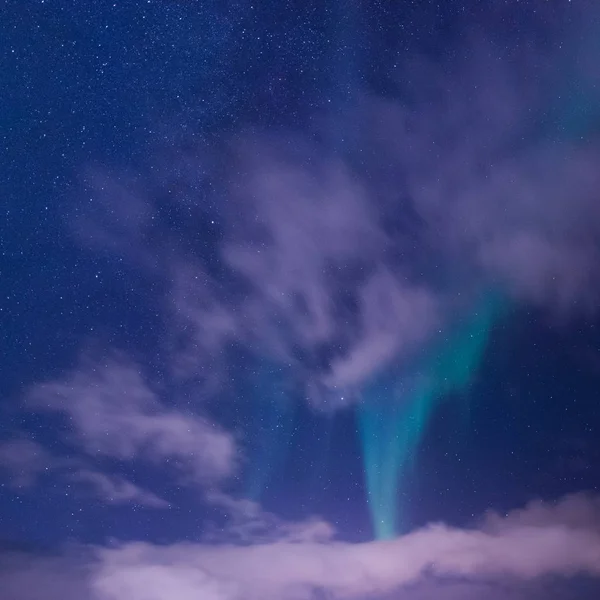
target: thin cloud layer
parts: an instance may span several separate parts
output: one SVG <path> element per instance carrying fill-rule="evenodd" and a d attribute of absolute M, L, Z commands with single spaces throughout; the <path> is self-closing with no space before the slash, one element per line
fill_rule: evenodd
<path fill-rule="evenodd" d="M 149 491 L 143 489 L 122 477 L 107 474 L 87 469 L 82 469 L 73 473 L 70 478 L 73 482 L 78 482 L 90 488 L 94 495 L 107 503 L 112 505 L 123 504 L 132 504 L 154 508 L 169 508 L 168 502 Z"/>
<path fill-rule="evenodd" d="M 274 542 L 325 542 L 334 538 L 335 530 L 331 525 L 322 519 L 314 517 L 300 522 L 288 522 L 274 514 L 264 511 L 258 503 L 247 499 L 234 498 L 222 492 L 212 491 L 207 494 L 206 499 L 225 519 L 225 524 L 213 527 L 209 521 L 204 538 L 209 542 L 251 544 Z"/>
<path fill-rule="evenodd" d="M 164 306 L 174 377 L 206 380 L 208 393 L 216 392 L 233 344 L 254 354 L 290 366 L 306 389 L 305 397 L 318 406 L 338 406 L 359 396 L 354 392 L 392 362 L 402 364 L 441 335 L 487 291 L 566 316 L 591 313 L 600 297 L 600 212 L 598 205 L 600 145 L 594 136 L 583 139 L 562 123 L 553 50 L 547 46 L 504 50 L 476 36 L 460 51 L 437 66 L 419 58 L 405 64 L 399 74 L 398 95 L 403 101 L 364 96 L 340 125 L 338 116 L 323 116 L 310 132 L 247 131 L 215 144 L 192 143 L 169 154 L 170 162 L 130 180 L 89 172 L 88 179 L 96 189 L 92 214 L 82 210 L 76 232 L 86 243 L 103 245 L 141 266 L 153 265 L 147 276 L 161 279 L 167 290 Z M 347 141 L 333 151 L 323 139 L 332 122 L 347 131 Z M 124 195 L 131 206 L 131 216 L 113 208 Z M 586 77 L 574 68 L 575 77 Z"/>
<path fill-rule="evenodd" d="M 596 535 L 600 530 L 600 497 L 590 494 L 579 493 L 568 495 L 552 505 L 538 501 L 531 501 L 524 509 L 513 511 L 503 517 L 493 512 L 486 515 L 481 527 L 486 531 L 494 533 L 500 533 L 504 531 L 521 527 L 534 527 L 543 528 L 550 525 L 563 526 L 567 528 L 592 532 Z"/>
<path fill-rule="evenodd" d="M 184 479 L 201 484 L 222 479 L 232 474 L 235 468 L 236 450 L 232 436 L 204 418 L 168 408 L 161 403 L 156 393 L 150 389 L 135 366 L 122 357 L 112 357 L 100 363 L 86 362 L 60 380 L 39 384 L 30 389 L 25 400 L 28 409 L 36 411 L 52 411 L 66 415 L 72 428 L 67 439 L 91 456 L 104 456 L 124 460 L 142 459 L 163 468 L 171 461 Z"/>
<path fill-rule="evenodd" d="M 0 469 L 10 476 L 11 484 L 17 488 L 26 488 L 32 486 L 36 479 L 39 475 L 53 466 L 54 462 L 50 454 L 45 450 L 43 446 L 25 437 L 18 437 L 0 442 Z"/>
<path fill-rule="evenodd" d="M 226 491 L 238 491 L 239 450 L 233 433 L 209 418 L 209 410 L 233 393 L 250 403 L 264 387 L 255 385 L 265 365 L 284 374 L 286 401 L 304 400 L 324 411 L 362 400 L 361 392 L 392 364 L 410 380 L 420 380 L 419 361 L 489 296 L 568 317 L 593 314 L 600 299 L 600 138 L 569 127 L 561 90 L 597 80 L 599 70 L 589 60 L 570 70 L 575 81 L 566 81 L 555 70 L 552 43 L 500 48 L 482 37 L 475 37 L 435 65 L 419 56 L 398 68 L 398 87 L 384 99 L 357 92 L 342 114 L 320 114 L 294 131 L 246 129 L 208 142 L 193 136 L 166 152 L 156 151 L 149 169 L 131 176 L 92 168 L 85 174 L 86 194 L 69 223 L 82 245 L 124 259 L 151 282 L 153 309 L 163 318 L 163 346 L 150 351 L 165 363 L 161 386 L 153 386 L 137 364 L 116 352 L 99 361 L 84 357 L 77 367 L 53 380 L 32 385 L 24 394 L 22 410 L 63 420 L 64 429 L 55 429 L 60 443 L 73 452 L 66 463 L 35 442 L 21 438 L 0 443 L 0 463 L 18 489 L 30 487 L 49 470 L 109 505 L 136 504 L 166 510 L 167 500 L 102 467 L 112 463 L 149 466 L 164 489 L 172 480 L 202 492 L 202 511 L 188 541 L 161 545 L 148 540 L 78 548 L 79 555 L 37 557 L 11 552 L 0 555 L 0 592 L 12 600 L 164 600 L 314 600 L 461 599 L 483 594 L 492 599 L 513 598 L 551 578 L 600 577 L 600 501 L 596 496 L 576 494 L 551 505 L 538 501 L 507 515 L 489 514 L 469 529 L 435 523 L 392 540 L 352 543 L 336 538 L 334 526 L 318 517 L 292 523 Z M 378 475 L 393 482 L 395 458 L 383 455 L 393 444 L 394 427 L 389 427 L 391 444 L 383 443 Z M 228 423 L 245 421 L 244 409 L 213 410 Z"/>
<path fill-rule="evenodd" d="M 53 475 L 66 484 L 70 493 L 98 500 L 103 503 L 111 505 L 124 504 L 133 504 L 155 508 L 167 508 L 169 504 L 151 492 L 138 486 L 121 476 L 101 472 L 81 457 L 66 457 L 53 455 L 41 444 L 23 436 L 19 436 L 0 442 L 0 468 L 9 478 L 10 485 L 15 491 L 31 494 L 36 493 L 36 484 L 45 476 Z"/>

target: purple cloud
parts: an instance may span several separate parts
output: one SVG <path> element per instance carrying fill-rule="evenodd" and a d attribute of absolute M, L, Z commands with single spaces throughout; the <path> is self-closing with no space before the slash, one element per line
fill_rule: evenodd
<path fill-rule="evenodd" d="M 152 276 L 161 278 L 167 289 L 164 315 L 172 352 L 172 367 L 175 377 L 209 380 L 208 393 L 216 391 L 229 345 L 239 343 L 254 353 L 291 366 L 306 386 L 306 396 L 315 403 L 345 404 L 354 389 L 393 360 L 402 361 L 441 331 L 483 291 L 494 287 L 517 302 L 531 303 L 564 315 L 592 311 L 598 302 L 600 217 L 597 139 L 568 139 L 561 129 L 541 128 L 556 100 L 552 49 L 532 46 L 509 53 L 481 36 L 472 36 L 461 52 L 437 67 L 418 57 L 399 67 L 401 92 L 411 103 L 366 97 L 351 115 L 353 135 L 342 159 L 305 132 L 246 132 L 211 146 L 204 143 L 169 155 L 169 162 L 127 184 L 98 176 L 94 204 L 101 214 L 85 216 L 99 227 L 95 240 L 139 264 L 153 264 Z M 181 231 L 205 231 L 208 217 L 219 232 L 206 252 L 189 252 L 189 241 Z M 176 237 L 159 218 L 166 205 L 184 215 L 185 225 Z M 199 179 L 211 181 L 207 202 L 171 190 L 197 189 Z M 130 216 L 111 208 L 121 196 L 132 197 Z"/>
<path fill-rule="evenodd" d="M 208 547 L 185 545 L 160 548 L 140 542 L 101 552 L 101 567 L 93 584 L 103 599 L 143 598 L 150 588 L 143 581 L 162 582 L 162 597 L 195 594 L 202 597 L 206 588 L 220 600 L 310 598 L 314 590 L 320 589 L 336 598 L 380 597 L 417 582 L 426 574 L 442 577 L 507 577 L 530 580 L 549 575 L 573 576 L 582 573 L 600 575 L 600 538 L 583 530 L 569 530 L 562 527 L 530 528 L 524 527 L 493 535 L 477 531 L 456 530 L 437 524 L 392 541 L 360 544 L 298 542 L 282 542 L 242 547 L 236 546 Z"/>
<path fill-rule="evenodd" d="M 333 538 L 335 531 L 331 525 L 322 519 L 314 517 L 300 522 L 289 522 L 271 513 L 264 511 L 258 503 L 247 499 L 234 498 L 222 492 L 213 491 L 206 494 L 206 501 L 225 516 L 226 520 L 225 524 L 214 528 L 209 521 L 207 528 L 206 540 L 210 542 L 226 542 L 252 544 L 278 541 L 293 542 L 324 542 Z"/>
<path fill-rule="evenodd" d="M 141 506 L 146 506 L 152 508 L 168 508 L 170 504 L 152 492 L 143 489 L 120 476 L 109 475 L 104 473 L 87 469 L 82 469 L 73 473 L 70 478 L 73 482 L 78 482 L 89 488 L 95 496 L 99 498 L 108 504 L 114 505 L 123 504 L 135 504 Z"/>
<path fill-rule="evenodd" d="M 579 493 L 568 495 L 553 504 L 544 503 L 538 500 L 530 502 L 525 508 L 513 511 L 507 515 L 501 516 L 493 512 L 486 515 L 482 523 L 482 528 L 486 531 L 500 533 L 509 529 L 515 529 L 521 527 L 538 527 L 543 528 L 550 525 L 563 526 L 570 529 L 583 530 L 600 533 L 600 497 L 590 494 Z"/>
<path fill-rule="evenodd" d="M 401 354 L 405 354 L 428 338 L 438 323 L 440 318 L 435 295 L 424 287 L 420 288 L 396 277 L 388 270 L 381 270 L 374 273 L 359 292 L 358 304 L 361 317 L 358 333 L 349 351 L 342 357 L 332 361 L 330 371 L 324 379 L 328 387 L 346 390 L 356 387 Z"/>
<path fill-rule="evenodd" d="M 433 524 L 393 540 L 352 544 L 327 538 L 298 537 L 294 540 L 282 538 L 239 545 L 184 543 L 163 547 L 141 542 L 95 549 L 95 559 L 88 564 L 88 581 L 94 600 L 123 600 L 177 598 L 208 598 L 212 600 L 311 600 L 317 591 L 334 600 L 367 598 L 384 599 L 400 594 L 410 600 L 433 597 L 447 599 L 478 597 L 474 592 L 488 590 L 491 598 L 522 598 L 522 590 L 534 591 L 548 576 L 571 577 L 581 574 L 600 575 L 600 532 L 587 527 L 587 518 L 565 522 L 565 505 L 575 514 L 581 510 L 598 521 L 598 500 L 587 495 L 564 499 L 557 507 L 545 506 L 543 523 L 537 516 L 540 509 L 529 507 L 496 520 L 494 528 L 455 529 L 441 524 Z"/>
<path fill-rule="evenodd" d="M 247 528 L 239 543 L 180 543 L 167 546 L 133 542 L 102 547 L 82 547 L 62 557 L 46 558 L 8 552 L 0 556 L 0 589 L 9 591 L 13 600 L 33 600 L 58 597 L 66 599 L 121 600 L 180 598 L 222 600 L 308 600 L 323 597 L 339 600 L 368 598 L 382 600 L 400 595 L 409 600 L 475 598 L 485 590 L 487 597 L 510 600 L 537 596 L 549 578 L 570 578 L 580 575 L 600 576 L 600 558 L 599 499 L 590 495 L 573 495 L 553 504 L 534 503 L 504 516 L 487 515 L 480 527 L 460 529 L 434 523 L 393 540 L 361 543 L 350 543 L 336 540 L 321 526 L 289 523 L 285 534 L 277 521 L 272 537 L 265 536 L 263 530 L 252 540 L 252 528 Z M 248 521 L 264 521 L 264 513 L 253 504 L 243 504 L 221 497 L 214 500 L 229 509 L 235 529 L 240 523 L 240 511 Z"/>
<path fill-rule="evenodd" d="M 37 556 L 21 552 L 5 552 L 0 555 L 0 592 L 4 598 L 14 600 L 90 600 L 94 598 L 90 583 L 90 577 L 93 572 L 91 554 L 80 547 L 61 556 Z"/>
<path fill-rule="evenodd" d="M 52 454 L 41 444 L 22 436 L 0 442 L 0 469 L 8 476 L 11 487 L 23 492 L 34 492 L 34 488 L 40 477 L 45 474 L 54 474 L 76 491 L 86 490 L 88 494 L 107 504 L 126 504 L 130 503 L 155 508 L 167 508 L 169 504 L 148 490 L 144 490 L 121 476 L 101 472 L 80 458 L 56 456 Z"/>
<path fill-rule="evenodd" d="M 23 437 L 18 437 L 0 442 L 0 469 L 10 476 L 12 486 L 16 488 L 27 488 L 32 486 L 39 475 L 54 466 L 54 460 L 44 447 L 33 440 Z"/>
<path fill-rule="evenodd" d="M 197 483 L 216 481 L 230 476 L 235 471 L 236 449 L 232 436 L 204 418 L 166 407 L 160 402 L 156 393 L 149 388 L 137 367 L 122 356 L 114 356 L 102 362 L 95 363 L 88 360 L 60 380 L 39 384 L 31 388 L 26 396 L 26 405 L 30 410 L 60 412 L 67 416 L 72 428 L 70 440 L 91 456 L 104 456 L 127 460 L 144 459 L 163 467 L 170 463 L 176 465 L 184 479 Z"/>

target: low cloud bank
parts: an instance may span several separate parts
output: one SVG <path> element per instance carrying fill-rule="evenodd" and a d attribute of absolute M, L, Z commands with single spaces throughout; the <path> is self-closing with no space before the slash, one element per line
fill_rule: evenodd
<path fill-rule="evenodd" d="M 478 527 L 460 529 L 441 524 L 432 524 L 393 540 L 353 544 L 310 533 L 315 526 L 308 523 L 306 535 L 272 537 L 269 541 L 253 543 L 248 539 L 242 544 L 181 543 L 163 546 L 140 542 L 113 545 L 109 547 L 80 549 L 78 560 L 73 552 L 61 558 L 27 558 L 23 555 L 7 555 L 0 565 L 0 583 L 13 600 L 51 598 L 105 600 L 255 600 L 287 600 L 387 598 L 469 598 L 474 591 L 489 589 L 491 598 L 521 598 L 523 590 L 540 590 L 550 577 L 571 578 L 582 575 L 600 577 L 600 499 L 579 493 L 552 504 L 533 503 L 507 515 L 488 514 Z"/>

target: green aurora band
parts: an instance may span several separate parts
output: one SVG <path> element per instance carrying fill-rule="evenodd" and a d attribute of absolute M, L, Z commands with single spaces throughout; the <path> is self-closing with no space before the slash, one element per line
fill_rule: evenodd
<path fill-rule="evenodd" d="M 480 304 L 468 321 L 454 331 L 441 345 L 429 350 L 418 362 L 413 372 L 419 376 L 408 377 L 405 370 L 399 372 L 392 369 L 367 386 L 363 393 L 363 401 L 359 410 L 359 421 L 369 506 L 376 539 L 388 539 L 397 535 L 401 525 L 398 518 L 398 495 L 400 482 L 412 463 L 417 448 L 425 432 L 430 417 L 440 401 L 449 393 L 460 391 L 468 385 L 481 362 L 492 326 L 502 310 L 502 303 L 495 297 L 490 297 Z"/>
<path fill-rule="evenodd" d="M 247 403 L 251 406 L 250 412 L 243 412 L 244 418 L 259 435 L 254 436 L 246 450 L 250 456 L 243 484 L 245 497 L 254 501 L 259 501 L 265 491 L 269 486 L 274 474 L 285 464 L 296 417 L 295 404 L 289 392 L 289 375 L 285 369 L 265 361 L 256 363 L 251 370 L 253 374 L 245 391 L 254 399 L 254 403 Z"/>
<path fill-rule="evenodd" d="M 444 343 L 426 352 L 411 370 L 389 370 L 365 388 L 359 414 L 359 421 L 369 506 L 375 535 L 379 539 L 393 538 L 401 527 L 398 517 L 399 486 L 402 479 L 412 465 L 416 450 L 425 432 L 430 417 L 441 400 L 450 393 L 462 391 L 468 385 L 479 366 L 493 325 L 509 304 L 493 294 L 481 301 L 469 320 L 453 332 Z M 581 71 L 578 65 L 590 57 L 597 57 L 600 53 L 600 38 L 594 25 L 580 40 L 561 68 L 561 81 L 557 81 L 557 88 L 563 92 L 550 103 L 549 110 L 538 117 L 538 127 L 534 127 L 533 137 L 551 140 L 557 143 L 578 143 L 600 135 L 600 95 L 598 91 L 599 71 L 594 71 L 591 75 Z M 406 373 L 419 373 L 419 378 L 409 377 Z"/>

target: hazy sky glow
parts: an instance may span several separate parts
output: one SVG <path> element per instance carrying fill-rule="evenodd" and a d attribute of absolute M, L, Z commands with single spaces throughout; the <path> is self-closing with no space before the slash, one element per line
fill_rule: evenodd
<path fill-rule="evenodd" d="M 10 2 L 0 29 L 7 58 L 3 113 L 4 233 L 0 236 L 3 334 L 0 458 L 0 596 L 9 600 L 343 600 L 596 599 L 600 580 L 600 525 L 598 417 L 600 252 L 600 74 L 597 63 L 598 12 L 591 2 L 420 3 L 332 2 L 77 2 Z"/>

